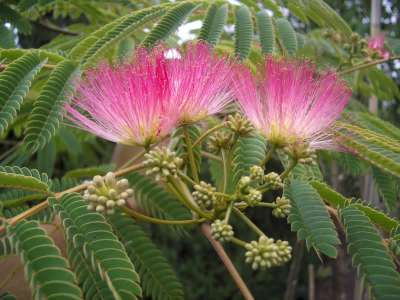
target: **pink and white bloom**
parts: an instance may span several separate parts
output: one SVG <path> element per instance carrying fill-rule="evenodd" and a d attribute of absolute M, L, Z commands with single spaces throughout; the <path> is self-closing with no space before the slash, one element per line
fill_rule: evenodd
<path fill-rule="evenodd" d="M 265 136 L 269 142 L 278 146 L 297 145 L 305 145 L 312 149 L 332 148 L 334 144 L 331 132 L 332 124 L 338 119 L 349 100 L 351 92 L 345 83 L 333 72 L 328 72 L 320 74 L 316 72 L 315 66 L 308 62 L 302 61 L 279 59 L 268 57 L 263 68 L 256 79 L 247 68 L 239 68 L 236 73 L 236 79 L 234 83 L 235 93 L 242 109 L 255 128 Z"/>
<path fill-rule="evenodd" d="M 384 43 L 385 39 L 383 34 L 378 34 L 378 35 L 371 37 L 368 41 L 368 48 L 373 50 L 377 52 L 381 58 L 387 59 L 390 57 L 390 53 L 389 51 L 385 49 L 385 47 Z"/>
<path fill-rule="evenodd" d="M 232 63 L 228 59 L 219 57 L 211 52 L 208 45 L 202 41 L 196 44 L 189 44 L 185 53 L 183 53 L 181 58 L 173 58 L 170 62 L 168 72 L 172 87 L 171 88 L 174 95 L 172 110 L 179 115 L 178 119 L 180 124 L 185 124 L 199 121 L 211 115 L 221 112 L 224 108 L 232 99 L 231 87 L 232 73 Z"/>
<path fill-rule="evenodd" d="M 229 86 L 231 73 L 230 65 L 226 59 L 221 59 L 212 55 L 206 44 L 200 43 L 189 46 L 187 51 L 178 58 L 167 59 L 168 50 L 158 46 L 150 53 L 143 49 L 139 49 L 136 53 L 132 63 L 118 66 L 114 68 L 107 64 L 100 65 L 98 69 L 89 71 L 83 81 L 78 84 L 76 96 L 72 104 L 67 106 L 68 117 L 81 128 L 113 142 L 130 145 L 139 145 L 146 146 L 169 134 L 179 124 L 199 121 L 209 115 L 220 112 L 230 99 Z"/>

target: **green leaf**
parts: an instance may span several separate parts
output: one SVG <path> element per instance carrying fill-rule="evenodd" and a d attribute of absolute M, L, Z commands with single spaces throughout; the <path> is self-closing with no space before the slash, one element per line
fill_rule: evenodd
<path fill-rule="evenodd" d="M 0 166 L 0 187 L 11 188 L 16 188 L 45 193 L 48 193 L 49 189 L 49 180 L 46 174 L 41 174 L 35 169 L 29 169 L 25 167 L 21 168 L 14 166 Z"/>
<path fill-rule="evenodd" d="M 12 227 L 10 226 L 7 227 L 8 233 L 11 236 L 13 244 L 25 268 L 25 275 L 34 294 L 33 299 L 49 299 L 62 297 L 62 299 L 82 299 L 81 291 L 76 284 L 76 279 L 74 275 L 69 269 L 68 263 L 61 255 L 60 251 L 55 245 L 51 238 L 49 238 L 44 230 L 40 228 L 38 223 L 34 221 L 23 221 Z"/>
<path fill-rule="evenodd" d="M 28 34 L 30 33 L 32 28 L 31 27 L 29 20 L 22 15 L 17 11 L 6 5 L 2 3 L 0 3 L 0 18 L 1 24 L 7 23 L 7 22 L 11 23 L 12 26 L 17 28 L 19 32 L 23 33 L 24 34 Z"/>
<path fill-rule="evenodd" d="M 382 197 L 386 207 L 390 211 L 395 209 L 397 205 L 399 188 L 398 184 L 399 180 L 392 175 L 381 171 L 380 169 L 373 167 L 372 172 L 373 177 L 376 184 L 379 192 Z"/>
<path fill-rule="evenodd" d="M 10 237 L 6 235 L 2 235 L 4 236 L 0 236 L 0 257 L 15 254 L 15 250 L 12 244 L 12 241 Z"/>
<path fill-rule="evenodd" d="M 249 9 L 246 5 L 242 5 L 236 10 L 235 37 L 235 54 L 239 59 L 244 60 L 249 56 L 253 37 L 253 24 L 251 14 Z"/>
<path fill-rule="evenodd" d="M 157 218 L 175 220 L 190 219 L 191 216 L 188 210 L 175 198 L 155 182 L 139 173 L 133 173 L 126 177 L 134 190 L 134 198 L 147 215 L 153 216 Z M 173 228 L 176 232 L 181 234 L 185 232 L 183 226 L 174 225 L 167 228 Z"/>
<path fill-rule="evenodd" d="M 218 42 L 223 31 L 223 28 L 227 20 L 228 12 L 228 7 L 226 4 L 219 7 L 215 4 L 211 4 L 208 10 L 201 29 L 198 39 L 206 41 L 211 45 L 216 45 Z"/>
<path fill-rule="evenodd" d="M 336 248 L 340 243 L 333 223 L 329 216 L 329 215 L 321 198 L 311 185 L 306 182 L 298 180 L 293 180 L 290 184 L 288 190 L 292 205 L 292 208 L 288 218 L 292 231 L 296 231 L 299 239 L 304 239 L 309 250 L 312 246 L 317 252 L 321 252 L 330 257 L 337 257 L 337 252 Z"/>
<path fill-rule="evenodd" d="M 307 16 L 313 21 L 322 27 L 328 27 L 333 29 L 341 33 L 343 37 L 348 39 L 351 37 L 352 31 L 349 25 L 342 19 L 338 13 L 322 0 L 303 0 L 305 7 Z"/>
<path fill-rule="evenodd" d="M 159 41 L 164 40 L 178 28 L 185 20 L 198 6 L 198 5 L 193 2 L 182 2 L 168 10 L 168 11 L 160 20 L 155 27 L 151 30 L 147 36 L 140 45 L 146 48 L 151 48 L 155 46 Z"/>
<path fill-rule="evenodd" d="M 33 80 L 43 67 L 47 60 L 41 60 L 37 54 L 33 52 L 34 53 L 28 53 L 14 61 L 2 72 L 0 74 L 0 135 L 4 133 L 10 123 L 11 125 L 20 109 L 23 100 L 27 94 L 31 86 Z"/>
<path fill-rule="evenodd" d="M 262 10 L 256 14 L 257 24 L 259 35 L 260 42 L 263 54 L 272 54 L 274 49 L 274 47 L 275 35 L 273 26 L 272 19 L 265 10 Z"/>
<path fill-rule="evenodd" d="M 3 24 L 1 24 L 0 27 L 0 48 L 8 49 L 9 48 L 16 48 L 15 39 L 12 29 L 8 28 Z"/>
<path fill-rule="evenodd" d="M 346 147 L 371 164 L 381 169 L 398 177 L 400 177 L 400 142 L 393 139 L 389 139 L 384 135 L 353 125 L 339 123 L 340 130 L 337 131 L 338 138 L 342 145 Z"/>
<path fill-rule="evenodd" d="M 296 52 L 298 47 L 297 42 L 297 36 L 295 31 L 289 22 L 289 21 L 284 18 L 279 18 L 275 20 L 275 23 L 277 34 L 284 48 L 287 52 L 290 55 L 294 55 Z"/>
<path fill-rule="evenodd" d="M 84 168 L 80 168 L 69 171 L 65 173 L 64 178 L 91 178 L 95 176 L 96 175 L 104 175 L 108 172 L 113 171 L 116 167 L 112 164 L 106 164 L 104 165 L 96 166 Z"/>
<path fill-rule="evenodd" d="M 26 146 L 32 152 L 44 147 L 54 135 L 60 124 L 64 111 L 64 103 L 68 100 L 72 91 L 72 80 L 75 76 L 77 71 L 75 64 L 69 60 L 64 60 L 57 65 L 55 69 L 51 72 L 50 76 L 43 88 L 37 100 L 35 101 L 33 109 L 28 120 L 26 137 L 24 141 Z"/>
<path fill-rule="evenodd" d="M 86 259 L 91 262 L 92 269 L 106 282 L 115 299 L 138 299 L 141 295 L 141 289 L 139 285 L 139 277 L 130 261 L 122 244 L 118 241 L 117 237 L 113 234 L 111 226 L 107 223 L 103 215 L 88 210 L 87 205 L 80 194 L 65 194 L 58 202 L 53 198 L 49 199 L 50 205 L 56 210 L 60 217 L 66 233 L 66 237 L 67 241 L 72 242 L 74 247 L 78 249 L 80 253 L 83 253 Z"/>
<path fill-rule="evenodd" d="M 345 229 L 349 251 L 353 258 L 353 262 L 371 288 L 374 298 L 378 300 L 383 299 L 400 299 L 400 276 L 388 253 L 388 249 L 384 246 L 383 241 L 378 232 L 371 223 L 368 217 L 353 205 L 348 207 L 341 209 L 341 216 Z"/>
<path fill-rule="evenodd" d="M 81 64 L 83 64 L 85 68 L 89 66 L 96 61 L 97 57 L 98 58 L 117 43 L 127 37 L 131 34 L 141 26 L 150 21 L 164 14 L 167 10 L 167 6 L 155 6 L 149 8 L 138 11 L 131 14 L 124 18 L 114 26 L 108 30 L 95 42 L 88 49 L 83 56 L 81 60 Z"/>
<path fill-rule="evenodd" d="M 248 176 L 250 172 L 250 168 L 255 165 L 260 165 L 264 159 L 266 154 L 266 143 L 264 138 L 259 135 L 248 137 L 240 137 L 237 142 L 234 148 L 233 153 L 232 165 L 231 182 L 228 187 L 228 190 L 233 191 L 232 189 L 234 188 L 242 176 Z"/>
<path fill-rule="evenodd" d="M 184 299 L 183 288 L 174 271 L 168 262 L 164 257 L 162 253 L 141 228 L 133 219 L 126 216 L 118 215 L 112 215 L 109 219 L 117 235 L 124 245 L 130 258 L 135 265 L 142 280 L 142 286 L 146 295 L 155 300 L 175 300 Z"/>
<path fill-rule="evenodd" d="M 400 225 L 398 221 L 386 215 L 382 212 L 376 209 L 351 200 L 351 199 L 345 197 L 341 194 L 334 190 L 325 183 L 318 181 L 311 181 L 310 183 L 313 187 L 327 203 L 336 208 L 341 208 L 346 206 L 352 203 L 352 205 L 365 213 L 376 225 L 389 232 Z"/>

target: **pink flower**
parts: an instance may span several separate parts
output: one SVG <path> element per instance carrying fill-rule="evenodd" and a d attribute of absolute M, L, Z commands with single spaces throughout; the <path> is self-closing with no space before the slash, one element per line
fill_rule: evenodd
<path fill-rule="evenodd" d="M 236 73 L 236 79 L 234 83 L 235 92 L 242 109 L 254 126 L 273 144 L 279 146 L 294 145 L 298 144 L 307 146 L 313 149 L 331 148 L 335 145 L 332 140 L 331 129 L 334 122 L 338 119 L 349 100 L 351 92 L 344 82 L 338 78 L 336 74 L 332 72 L 317 74 L 314 65 L 304 61 L 287 60 L 268 57 L 265 62 L 264 74 L 258 74 L 259 80 L 254 77 L 248 69 L 240 68 Z"/>
<path fill-rule="evenodd" d="M 207 45 L 202 43 L 194 45 L 189 45 L 188 50 L 177 58 L 167 58 L 168 50 L 158 46 L 150 53 L 143 49 L 138 50 L 131 64 L 121 65 L 114 68 L 106 64 L 100 65 L 98 69 L 89 71 L 86 75 L 86 79 L 78 84 L 77 95 L 74 100 L 72 106 L 67 105 L 68 117 L 80 127 L 105 139 L 122 144 L 146 146 L 169 134 L 175 127 L 182 123 L 189 123 L 198 121 L 212 114 L 220 112 L 229 100 L 230 66 L 226 59 L 220 59 L 212 55 Z"/>
<path fill-rule="evenodd" d="M 186 51 L 181 58 L 175 58 L 170 61 L 169 76 L 172 84 L 172 88 L 174 96 L 174 104 L 171 106 L 175 113 L 179 114 L 179 121 L 181 124 L 197 122 L 208 116 L 221 112 L 226 105 L 232 100 L 231 87 L 232 65 L 228 59 L 224 58 L 220 58 L 210 52 L 209 46 L 205 42 L 200 42 L 196 44 L 189 44 Z"/>
<path fill-rule="evenodd" d="M 98 69 L 89 71 L 86 75 L 86 79 L 77 86 L 77 95 L 73 102 L 73 107 L 68 105 L 67 110 L 70 119 L 83 129 L 108 140 L 118 143 L 130 145 L 148 145 L 170 133 L 176 124 L 176 117 L 166 113 L 169 109 L 171 98 L 167 70 L 167 62 L 161 50 L 150 54 L 143 49 L 138 51 L 132 64 L 118 66 L 114 68 L 106 64 L 100 65 Z"/>
<path fill-rule="evenodd" d="M 371 37 L 368 42 L 368 48 L 369 48 L 376 51 L 379 55 L 381 58 L 388 59 L 390 56 L 390 52 L 385 49 L 384 42 L 384 35 L 382 34 L 378 34 L 378 35 Z"/>

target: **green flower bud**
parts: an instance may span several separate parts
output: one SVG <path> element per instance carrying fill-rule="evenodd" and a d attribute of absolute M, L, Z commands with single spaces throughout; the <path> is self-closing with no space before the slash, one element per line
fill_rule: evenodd
<path fill-rule="evenodd" d="M 211 229 L 212 237 L 216 240 L 222 242 L 228 241 L 234 236 L 234 232 L 232 226 L 228 224 L 223 220 L 216 219 L 211 225 Z"/>
<path fill-rule="evenodd" d="M 272 214 L 277 218 L 286 218 L 290 212 L 292 206 L 291 205 L 290 200 L 283 196 L 281 197 L 277 197 L 275 203 L 276 207 L 272 210 Z"/>
<path fill-rule="evenodd" d="M 256 189 L 254 188 L 249 188 L 248 194 L 247 194 L 243 196 L 243 200 L 250 206 L 255 206 L 261 202 L 262 198 L 262 193 Z"/>
<path fill-rule="evenodd" d="M 283 187 L 283 183 L 281 177 L 280 179 L 280 175 L 274 172 L 270 172 L 264 176 L 264 182 L 268 184 L 273 190 L 282 188 Z"/>
<path fill-rule="evenodd" d="M 273 239 L 265 236 L 261 236 L 258 241 L 252 241 L 245 245 L 246 250 L 245 257 L 245 262 L 250 264 L 254 270 L 261 269 L 271 268 L 272 267 L 281 265 L 286 262 L 291 258 L 291 248 L 288 244 L 288 242 L 279 240 L 275 243 Z"/>
<path fill-rule="evenodd" d="M 240 136 L 244 137 L 250 135 L 254 129 L 254 128 L 248 119 L 237 113 L 237 114 L 228 116 L 227 125 L 227 127 Z"/>
<path fill-rule="evenodd" d="M 264 169 L 259 166 L 255 165 L 250 168 L 250 178 L 253 180 L 257 181 L 261 184 L 263 183 L 264 179 Z"/>
<path fill-rule="evenodd" d="M 126 204 L 125 198 L 126 200 L 133 192 L 133 190 L 129 188 L 129 183 L 126 179 L 122 179 L 117 181 L 114 173 L 110 172 L 103 177 L 97 174 L 92 180 L 87 182 L 88 187 L 83 193 L 83 199 L 88 202 L 88 209 L 94 211 L 101 213 L 111 214 L 114 213 L 114 206 L 122 206 Z"/>
<path fill-rule="evenodd" d="M 218 198 L 215 196 L 216 188 L 214 187 L 210 184 L 203 181 L 202 181 L 198 184 L 194 185 L 195 190 L 192 194 L 193 198 L 199 206 L 203 207 L 208 209 L 211 208 Z"/>
<path fill-rule="evenodd" d="M 232 135 L 230 132 L 226 131 L 217 131 L 209 137 L 207 145 L 207 148 L 211 151 L 209 152 L 218 153 L 223 149 L 229 149 L 232 143 Z"/>
<path fill-rule="evenodd" d="M 175 152 L 165 147 L 161 148 L 158 147 L 145 154 L 145 158 L 144 165 L 149 168 L 146 172 L 147 175 L 155 174 L 157 181 L 168 176 L 172 176 L 177 177 L 177 173 L 183 162 L 181 158 L 177 157 Z"/>

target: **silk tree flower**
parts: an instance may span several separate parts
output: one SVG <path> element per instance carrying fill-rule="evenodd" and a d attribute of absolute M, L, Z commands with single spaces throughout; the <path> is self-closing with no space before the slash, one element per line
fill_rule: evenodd
<path fill-rule="evenodd" d="M 376 51 L 381 58 L 388 59 L 390 56 L 390 52 L 385 49 L 384 42 L 384 35 L 382 34 L 378 34 L 378 35 L 371 37 L 368 41 L 368 48 L 373 50 Z"/>
<path fill-rule="evenodd" d="M 171 89 L 174 96 L 171 113 L 175 113 L 179 115 L 178 119 L 180 124 L 190 124 L 201 120 L 211 115 L 221 112 L 226 105 L 231 101 L 232 97 L 231 81 L 232 79 L 232 63 L 227 58 L 219 57 L 211 52 L 208 45 L 204 42 L 200 42 L 195 44 L 189 44 L 185 53 L 182 54 L 180 58 L 171 58 L 169 65 L 168 74 L 172 85 Z"/>
<path fill-rule="evenodd" d="M 332 138 L 332 128 L 335 121 L 340 115 L 349 100 L 351 92 L 345 83 L 333 72 L 317 73 L 314 65 L 306 61 L 300 61 L 268 57 L 265 62 L 264 69 L 258 75 L 257 80 L 246 67 L 238 67 L 234 84 L 235 94 L 243 111 L 255 128 L 261 132 L 271 144 L 281 147 L 297 145 L 301 148 L 307 148 L 311 150 L 335 148 L 335 144 Z"/>
<path fill-rule="evenodd" d="M 73 101 L 72 106 L 67 105 L 66 109 L 70 120 L 77 124 L 81 128 L 105 139 L 121 144 L 146 146 L 169 134 L 175 128 L 177 120 L 175 116 L 167 113 L 170 108 L 172 93 L 169 87 L 168 74 L 168 65 L 163 52 L 157 49 L 152 54 L 143 49 L 138 49 L 132 63 L 113 67 L 107 64 L 101 64 L 97 69 L 91 70 L 86 74 L 86 78 L 77 85 L 77 95 Z"/>
<path fill-rule="evenodd" d="M 132 63 L 113 67 L 107 64 L 100 65 L 97 69 L 89 71 L 83 81 L 78 84 L 76 96 L 72 104 L 66 106 L 69 118 L 81 128 L 105 139 L 121 144 L 146 146 L 153 143 L 169 134 L 178 124 L 196 122 L 212 114 L 219 113 L 230 100 L 229 86 L 231 73 L 231 65 L 227 59 L 216 57 L 211 53 L 207 44 L 203 43 L 189 45 L 187 51 L 174 58 L 167 58 L 169 50 L 162 47 L 157 47 L 149 53 L 144 49 L 138 49 Z"/>

